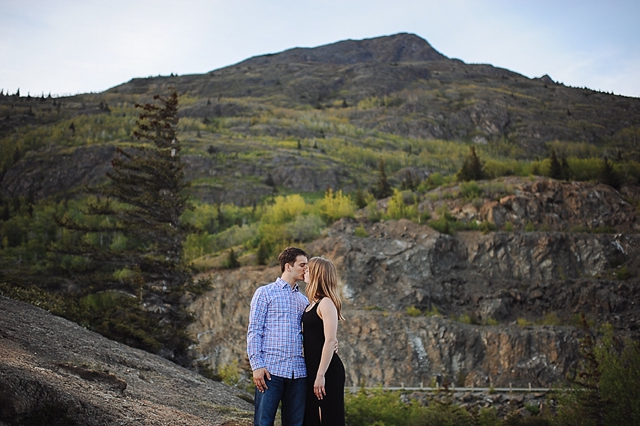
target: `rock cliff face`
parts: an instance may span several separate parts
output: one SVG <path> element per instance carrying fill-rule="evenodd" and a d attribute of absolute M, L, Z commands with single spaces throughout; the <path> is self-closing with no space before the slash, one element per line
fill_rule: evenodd
<path fill-rule="evenodd" d="M 484 235 L 477 231 L 445 235 L 425 226 L 404 220 L 378 223 L 344 219 L 333 225 L 325 237 L 306 246 L 310 254 L 329 257 L 338 266 L 347 319 L 339 327 L 340 355 L 347 367 L 347 385 L 428 385 L 436 374 L 444 374 L 458 385 L 493 386 L 548 386 L 562 380 L 577 359 L 580 330 L 575 319 L 582 312 L 599 323 L 609 322 L 622 334 L 637 336 L 640 326 L 640 288 L 636 276 L 640 236 L 632 233 L 610 234 L 567 232 L 494 232 Z M 211 273 L 214 289 L 191 305 L 198 319 L 191 329 L 199 343 L 194 349 L 201 359 L 218 368 L 239 358 L 245 359 L 245 337 L 250 299 L 257 286 L 273 281 L 279 274 L 279 268 L 244 267 L 238 270 Z M 518 216 L 519 209 L 513 209 L 513 223 L 553 219 L 552 223 L 564 226 L 573 220 L 601 223 L 607 218 L 628 229 L 634 228 L 636 212 L 620 204 L 614 190 L 593 186 L 572 192 L 572 198 L 564 199 L 562 194 L 570 184 L 552 183 L 527 186 L 510 200 L 535 206 L 553 193 L 554 205 L 565 203 L 566 215 L 560 208 L 557 218 L 542 208 L 538 216 Z M 363 227 L 370 236 L 364 238 L 354 235 L 356 227 Z M 486 204 L 476 209 L 480 212 L 491 211 Z M 541 209 L 523 209 L 526 215 Z"/>
<path fill-rule="evenodd" d="M 54 316 L 38 308 L 0 296 L 0 425 L 34 425 L 38 424 L 75 425 L 233 425 L 250 424 L 253 410 L 251 404 L 237 397 L 239 391 L 217 382 L 212 381 L 159 357 L 109 340 L 62 318 Z"/>
<path fill-rule="evenodd" d="M 2 188 L 0 188 L 0 195 L 12 197 L 25 196 L 29 194 L 38 199 L 66 191 L 71 191 L 83 188 L 87 185 L 95 185 L 105 180 L 105 173 L 111 168 L 110 162 L 115 153 L 115 146 L 90 146 L 67 150 L 45 149 L 31 153 L 8 171 L 2 180 Z"/>

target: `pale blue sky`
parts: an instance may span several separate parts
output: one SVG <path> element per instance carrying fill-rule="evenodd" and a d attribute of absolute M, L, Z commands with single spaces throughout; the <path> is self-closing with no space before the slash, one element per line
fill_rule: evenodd
<path fill-rule="evenodd" d="M 360 39 L 405 32 L 417 34 L 446 56 L 470 63 L 488 63 L 533 77 L 549 74 L 555 81 L 640 98 L 640 1 L 600 0 L 449 0 L 328 0 L 324 1 L 278 0 L 0 0 L 0 88 L 13 94 L 19 87 L 22 95 L 71 94 L 102 91 L 136 77 L 157 75 L 202 73 L 236 63 L 249 57 L 299 47 L 312 47 L 347 39 Z"/>

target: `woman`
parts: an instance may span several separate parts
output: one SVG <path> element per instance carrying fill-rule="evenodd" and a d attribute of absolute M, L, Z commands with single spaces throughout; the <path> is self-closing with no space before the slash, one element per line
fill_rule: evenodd
<path fill-rule="evenodd" d="M 337 341 L 337 331 L 338 321 L 344 319 L 341 314 L 341 300 L 337 293 L 337 273 L 334 264 L 325 258 L 315 257 L 308 262 L 308 271 L 305 275 L 306 293 L 310 303 L 302 316 L 303 330 L 303 341 L 306 367 L 307 371 L 307 390 L 304 426 L 328 425 L 333 426 L 345 426 L 344 394 L 345 372 L 343 364 L 338 356 L 334 351 Z"/>

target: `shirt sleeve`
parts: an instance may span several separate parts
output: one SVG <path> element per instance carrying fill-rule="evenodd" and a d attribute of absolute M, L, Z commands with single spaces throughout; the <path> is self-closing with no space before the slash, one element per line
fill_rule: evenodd
<path fill-rule="evenodd" d="M 264 287 L 260 287 L 255 292 L 251 302 L 249 322 L 247 336 L 247 353 L 252 370 L 266 367 L 262 356 L 262 352 L 264 336 L 265 323 L 268 307 Z"/>

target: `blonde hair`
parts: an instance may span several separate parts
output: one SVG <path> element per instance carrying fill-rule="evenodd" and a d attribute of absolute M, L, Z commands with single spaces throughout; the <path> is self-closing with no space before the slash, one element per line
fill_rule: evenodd
<path fill-rule="evenodd" d="M 338 294 L 337 284 L 338 278 L 337 272 L 334 264 L 328 259 L 321 257 L 314 257 L 308 262 L 309 272 L 309 282 L 306 287 L 307 296 L 311 301 L 320 299 L 324 297 L 329 297 L 333 302 L 336 307 L 339 320 L 345 320 L 341 313 L 342 301 Z"/>

